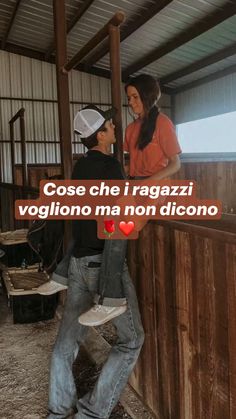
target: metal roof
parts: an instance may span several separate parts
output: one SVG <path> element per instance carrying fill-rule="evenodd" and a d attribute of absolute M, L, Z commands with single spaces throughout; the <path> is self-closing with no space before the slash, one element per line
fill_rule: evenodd
<path fill-rule="evenodd" d="M 68 60 L 76 53 L 99 31 L 118 10 L 124 11 L 126 20 L 121 29 L 124 33 L 138 21 L 142 23 L 140 19 L 149 13 L 148 20 L 132 33 L 121 42 L 121 65 L 125 75 L 130 68 L 132 74 L 143 72 L 151 74 L 161 79 L 213 54 L 228 48 L 236 42 L 236 0 L 177 0 L 169 1 L 161 0 L 157 1 L 153 0 L 119 0 L 115 1 L 105 0 L 95 0 L 90 2 L 84 13 L 69 32 L 67 38 Z M 47 59 L 47 52 L 51 55 L 50 60 L 53 60 L 54 49 L 53 4 L 52 0 L 0 0 L 0 35 L 2 42 L 2 47 L 13 52 L 15 47 L 21 47 L 20 52 L 26 55 L 30 55 L 30 50 L 42 53 L 42 59 Z M 174 89 L 222 70 L 231 67 L 236 64 L 236 58 L 230 50 L 229 56 L 220 56 L 208 65 L 204 61 L 204 66 L 181 77 L 180 73 L 175 80 L 164 83 L 167 88 Z M 69 26 L 78 12 L 88 0 L 65 0 L 67 25 Z M 109 70 L 109 56 L 106 54 L 93 65 L 91 72 L 97 69 Z M 147 57 L 157 51 L 158 59 L 151 59 L 146 66 L 139 60 Z M 183 42 L 177 43 L 174 49 L 174 43 L 181 35 Z M 94 52 L 84 59 L 86 61 L 93 58 Z M 222 19 L 218 16 L 224 15 L 227 9 L 230 9 L 228 14 Z M 186 35 L 193 32 L 193 36 L 186 40 Z M 213 19 L 208 30 L 207 25 L 210 19 Z M 164 4 L 157 13 L 156 8 Z M 138 64 L 132 72 L 134 62 Z M 214 16 L 216 16 L 216 23 L 214 27 Z M 199 24 L 199 35 L 196 31 Z M 101 45 L 106 47 L 106 41 Z M 149 15 L 153 9 L 153 16 Z M 100 45 L 95 52 L 101 49 Z"/>

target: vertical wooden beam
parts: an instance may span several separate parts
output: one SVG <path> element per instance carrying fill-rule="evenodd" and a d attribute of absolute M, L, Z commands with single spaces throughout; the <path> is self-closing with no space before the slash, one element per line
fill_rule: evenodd
<path fill-rule="evenodd" d="M 57 80 L 58 102 L 59 123 L 60 141 L 61 161 L 61 165 L 63 178 L 68 179 L 71 177 L 72 167 L 72 150 L 70 126 L 70 116 L 69 93 L 68 73 L 61 71 L 67 60 L 66 35 L 65 3 L 65 0 L 53 0 L 54 20 L 54 27 L 56 47 L 56 64 Z"/>
<path fill-rule="evenodd" d="M 61 171 L 63 179 L 70 179 L 72 171 L 72 145 L 71 138 L 70 115 L 69 88 L 68 73 L 62 70 L 67 60 L 66 29 L 65 4 L 65 0 L 53 0 L 54 26 L 54 31 L 56 51 L 56 63 L 57 85 L 58 105 L 59 127 L 60 143 L 61 165 Z M 71 224 L 67 222 L 65 226 L 64 239 L 64 248 L 67 247 L 71 237 Z M 60 303 L 64 306 L 66 295 L 64 291 L 60 293 Z"/>
<path fill-rule="evenodd" d="M 121 75 L 120 52 L 120 28 L 112 25 L 109 25 L 109 37 L 110 57 L 111 79 L 112 104 L 117 110 L 116 115 L 114 119 L 115 126 L 116 126 L 115 130 L 116 136 L 116 142 L 114 146 L 114 152 L 116 157 L 120 162 L 123 167 L 123 141 L 122 118 L 122 112 L 121 89 L 122 88 L 121 81 Z"/>
<path fill-rule="evenodd" d="M 15 184 L 15 174 L 14 170 L 15 166 L 15 150 L 14 133 L 14 127 L 13 122 L 10 121 L 9 123 L 10 127 L 10 131 L 11 149 L 11 157 L 12 175 L 12 183 Z"/>
<path fill-rule="evenodd" d="M 77 12 L 73 17 L 69 23 L 67 27 L 67 34 L 71 33 L 70 32 L 81 18 L 85 13 L 90 6 L 95 1 L 93 0 L 84 0 L 82 4 L 79 4 L 79 7 Z M 54 51 L 55 49 L 55 42 L 53 42 L 45 54 L 46 59 L 48 59 Z"/>
<path fill-rule="evenodd" d="M 28 171 L 27 167 L 26 150 L 25 130 L 25 125 L 24 114 L 25 110 L 22 111 L 20 118 L 20 128 L 21 146 L 22 165 L 22 170 L 23 186 L 29 185 L 28 184 Z"/>

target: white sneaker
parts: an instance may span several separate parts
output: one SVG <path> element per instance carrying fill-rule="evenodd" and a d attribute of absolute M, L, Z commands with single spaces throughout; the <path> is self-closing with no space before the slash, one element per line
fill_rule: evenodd
<path fill-rule="evenodd" d="M 115 307 L 111 307 L 102 305 L 98 305 L 96 304 L 89 310 L 81 315 L 80 315 L 78 320 L 80 324 L 88 326 L 97 326 L 105 323 L 113 318 L 118 316 L 122 314 L 126 311 L 127 307 L 127 303 L 121 306 Z"/>
<path fill-rule="evenodd" d="M 66 290 L 68 287 L 57 282 L 52 280 L 49 281 L 43 284 L 37 288 L 37 292 L 41 295 L 51 295 L 63 290 Z"/>

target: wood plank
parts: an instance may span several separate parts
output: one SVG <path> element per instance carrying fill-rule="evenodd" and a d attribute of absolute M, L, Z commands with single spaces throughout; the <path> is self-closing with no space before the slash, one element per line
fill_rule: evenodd
<path fill-rule="evenodd" d="M 153 344 L 153 349 L 156 354 L 156 358 L 158 366 L 158 379 L 159 402 L 157 407 L 157 411 L 161 418 L 179 419 L 179 408 L 177 396 L 178 392 L 178 366 L 177 362 L 178 358 L 177 345 L 176 315 L 175 304 L 175 285 L 172 278 L 175 273 L 175 264 L 174 243 L 172 239 L 173 233 L 167 228 L 156 225 L 154 229 L 153 243 L 154 249 L 154 281 L 155 287 L 154 292 L 156 295 L 156 303 L 154 327 L 153 333 L 155 346 Z"/>
<path fill-rule="evenodd" d="M 189 249 L 190 247 L 189 238 L 189 234 L 176 231 L 175 234 L 175 241 L 176 253 L 180 254 L 176 261 L 176 299 L 177 321 L 178 344 L 179 358 L 179 386 L 180 412 L 180 419 L 197 419 L 192 417 L 192 387 L 189 375 L 192 368 L 193 355 L 193 349 L 190 334 L 190 324 L 189 319 L 191 315 L 191 305 L 190 301 L 191 285 L 189 280 L 191 277 L 191 262 Z"/>
<path fill-rule="evenodd" d="M 235 328 L 236 322 L 236 246 L 226 245 L 226 255 L 227 259 L 226 268 L 226 283 L 228 295 L 227 301 L 228 309 L 228 340 L 229 362 L 229 419 L 236 419 L 236 326 Z"/>
<path fill-rule="evenodd" d="M 199 249 L 199 237 L 191 234 L 189 237 L 190 241 L 191 269 L 191 275 L 189 279 L 191 284 L 190 303 L 190 336 L 192 347 L 193 352 L 192 363 L 192 367 L 190 373 L 190 377 L 192 388 L 192 416 L 195 418 L 201 418 L 202 407 L 201 404 L 201 374 L 200 361 L 201 357 L 200 348 L 200 309 L 202 280 L 201 279 L 201 273 L 202 253 Z M 204 243 L 201 240 L 200 243 Z"/>
<path fill-rule="evenodd" d="M 138 243 L 138 254 L 139 268 L 138 272 L 139 288 L 138 300 L 140 305 L 141 314 L 145 335 L 145 339 L 141 354 L 142 382 L 138 384 L 142 389 L 142 394 L 144 399 L 154 412 L 158 403 L 157 381 L 158 369 L 155 354 L 153 350 L 154 346 L 153 337 L 154 330 L 153 323 L 153 311 L 156 306 L 156 301 L 154 301 L 153 288 L 153 245 L 152 247 L 153 230 L 151 224 L 149 222 L 141 232 Z"/>
<path fill-rule="evenodd" d="M 216 360 L 215 379 L 214 398 L 213 417 L 216 419 L 220 419 L 224 417 L 229 417 L 229 364 L 228 341 L 228 315 L 227 292 L 226 253 L 226 244 L 221 242 L 213 241 L 212 243 L 213 257 L 213 276 L 211 279 L 212 292 L 215 300 L 215 317 L 214 321 L 215 335 L 215 344 Z"/>
<path fill-rule="evenodd" d="M 205 419 L 213 417 L 215 397 L 215 390 L 217 381 L 216 378 L 217 370 L 216 347 L 215 325 L 216 307 L 212 288 L 213 268 L 213 255 L 211 243 L 210 239 L 203 239 L 203 241 L 199 241 L 196 251 L 201 252 L 201 259 L 200 266 L 197 268 L 202 272 L 199 272 L 201 280 L 201 285 L 199 305 L 200 315 L 200 360 L 201 382 L 201 406 L 203 419 Z"/>

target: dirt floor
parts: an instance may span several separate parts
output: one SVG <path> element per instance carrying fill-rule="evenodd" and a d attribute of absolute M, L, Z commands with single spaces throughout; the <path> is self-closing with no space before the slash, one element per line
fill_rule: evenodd
<path fill-rule="evenodd" d="M 0 419 L 42 419 L 46 417 L 47 411 L 48 383 L 48 376 L 50 357 L 59 322 L 55 319 L 43 322 L 28 324 L 13 324 L 10 310 L 7 306 L 7 300 L 6 295 L 2 293 L 2 288 L 0 288 L 0 368 L 1 372 L 0 383 Z M 92 364 L 85 352 L 82 350 L 74 366 L 75 378 L 79 397 L 92 387 L 99 373 L 97 366 Z M 119 404 L 114 410 L 111 416 L 112 419 L 131 418 Z M 115 337 L 111 332 L 111 328 L 108 326 L 103 329 L 103 336 L 108 339 L 111 344 Z"/>

